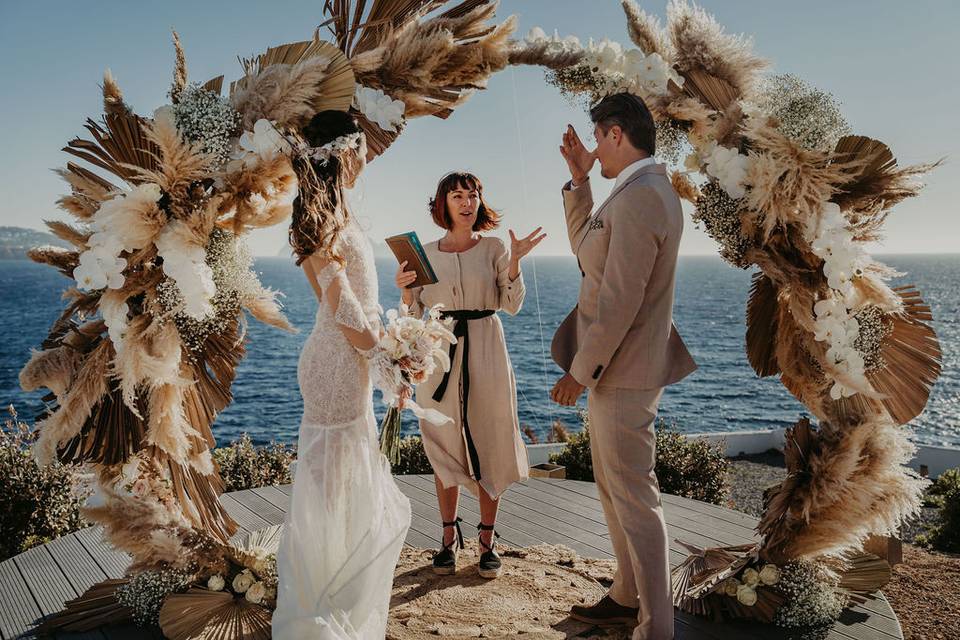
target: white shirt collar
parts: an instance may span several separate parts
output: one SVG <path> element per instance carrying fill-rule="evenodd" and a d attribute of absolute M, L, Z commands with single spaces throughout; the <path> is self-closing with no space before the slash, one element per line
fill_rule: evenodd
<path fill-rule="evenodd" d="M 621 186 L 630 176 L 643 167 L 650 165 L 655 164 L 657 160 L 652 156 L 638 160 L 625 167 L 618 175 L 613 188 L 614 190 Z"/>

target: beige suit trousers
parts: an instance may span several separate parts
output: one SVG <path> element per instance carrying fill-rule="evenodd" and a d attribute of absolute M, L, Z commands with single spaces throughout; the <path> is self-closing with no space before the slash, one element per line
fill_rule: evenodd
<path fill-rule="evenodd" d="M 639 608 L 638 623 L 633 636 L 634 640 L 668 640 L 673 637 L 674 626 L 667 533 L 655 470 L 655 443 L 654 422 L 663 389 L 643 390 L 613 387 L 600 384 L 588 392 L 588 410 L 593 470 L 618 565 L 610 595 L 618 604 Z"/>

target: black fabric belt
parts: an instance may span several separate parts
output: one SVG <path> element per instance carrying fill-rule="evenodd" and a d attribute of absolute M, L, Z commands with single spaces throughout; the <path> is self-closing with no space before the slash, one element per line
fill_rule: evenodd
<path fill-rule="evenodd" d="M 469 395 L 469 340 L 468 321 L 493 316 L 495 310 L 453 310 L 441 312 L 441 318 L 453 318 L 455 322 L 452 331 L 459 342 L 449 344 L 449 357 L 451 364 L 450 370 L 446 371 L 439 385 L 432 396 L 434 401 L 440 402 L 444 396 L 449 382 L 458 343 L 462 345 L 462 361 L 461 374 L 463 393 L 461 405 L 461 420 L 474 477 L 478 482 L 481 478 L 479 457 L 470 432 L 467 414 Z"/>

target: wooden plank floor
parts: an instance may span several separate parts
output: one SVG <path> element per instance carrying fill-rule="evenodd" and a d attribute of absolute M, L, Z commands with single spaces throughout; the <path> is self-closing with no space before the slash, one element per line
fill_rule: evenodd
<path fill-rule="evenodd" d="M 38 620 L 61 609 L 63 604 L 103 578 L 121 576 L 130 562 L 127 556 L 111 549 L 101 538 L 99 527 L 92 527 L 64 537 L 0 563 L 0 640 L 25 637 Z M 533 479 L 515 486 L 503 497 L 497 527 L 503 542 L 517 547 L 544 543 L 567 545 L 585 557 L 612 558 L 612 548 L 594 483 L 576 481 Z M 676 565 L 687 555 L 676 539 L 703 546 L 741 544 L 755 539 L 753 517 L 724 508 L 664 494 L 663 504 L 671 541 L 671 564 Z M 289 503 L 291 485 L 235 492 L 221 497 L 222 504 L 241 527 L 235 538 L 242 539 L 250 532 L 282 522 Z M 903 638 L 898 620 L 883 595 L 878 594 L 863 605 L 850 609 L 825 638 L 832 640 L 889 640 Z M 413 516 L 406 542 L 414 547 L 435 548 L 440 529 L 433 476 L 427 475 L 394 477 L 411 502 Z M 760 640 L 786 637 L 782 629 L 752 624 L 716 624 L 676 611 L 676 638 L 687 640 Z M 138 638 L 161 638 L 159 632 L 127 627 L 113 627 L 86 634 L 59 634 L 57 638 L 77 640 L 132 640 Z M 468 529 L 480 519 L 477 500 L 464 491 L 460 512 Z"/>

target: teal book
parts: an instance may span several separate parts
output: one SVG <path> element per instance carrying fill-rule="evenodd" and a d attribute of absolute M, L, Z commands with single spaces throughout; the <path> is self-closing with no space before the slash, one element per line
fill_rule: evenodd
<path fill-rule="evenodd" d="M 406 288 L 423 286 L 436 283 L 438 280 L 415 231 L 387 237 L 385 241 L 397 259 L 398 263 L 407 262 L 406 270 L 414 270 L 417 274 L 417 279 Z"/>

